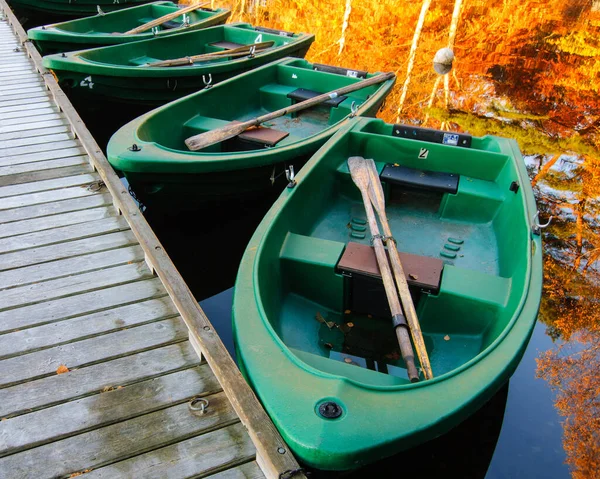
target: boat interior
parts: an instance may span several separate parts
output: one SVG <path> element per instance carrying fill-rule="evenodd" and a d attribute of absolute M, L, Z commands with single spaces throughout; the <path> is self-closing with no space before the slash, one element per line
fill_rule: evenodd
<path fill-rule="evenodd" d="M 149 40 L 129 43 L 105 49 L 97 49 L 87 50 L 77 56 L 86 61 L 127 67 L 140 66 L 145 66 L 150 63 L 178 58 L 222 51 L 263 42 L 274 41 L 273 46 L 261 52 L 265 52 L 286 45 L 295 41 L 303 35 L 298 34 L 292 37 L 281 35 L 247 24 L 240 23 L 224 25 L 201 29 L 163 37 L 159 41 Z M 200 62 L 204 65 L 208 63 L 213 64 L 231 60 L 225 56 L 221 58 Z"/>
<path fill-rule="evenodd" d="M 262 305 L 274 331 L 293 354 L 308 366 L 371 386 L 409 385 L 404 363 L 400 356 L 381 279 L 370 241 L 371 237 L 361 196 L 348 171 L 347 159 L 352 156 L 371 158 L 376 162 L 386 197 L 386 209 L 392 232 L 402 259 L 435 377 L 451 372 L 480 355 L 496 341 L 518 313 L 519 305 L 526 293 L 530 251 L 529 230 L 524 197 L 519 192 L 519 176 L 508 145 L 490 137 L 476 138 L 457 134 L 450 142 L 468 141 L 469 147 L 433 143 L 412 138 L 414 130 L 376 120 L 362 123 L 324 151 L 321 158 L 299 182 L 293 195 L 289 196 L 263 239 L 255 276 Z"/>
<path fill-rule="evenodd" d="M 283 62 L 256 70 L 250 74 L 229 82 L 229 89 L 216 88 L 185 99 L 153 113 L 139 127 L 137 134 L 142 141 L 155 142 L 165 148 L 190 152 L 184 142 L 189 137 L 228 125 L 231 121 L 245 121 L 294 104 L 329 91 L 349 85 L 361 79 L 345 76 L 346 69 L 335 74 L 320 70 L 320 66 L 314 65 L 302 59 L 288 59 Z M 267 147 L 290 145 L 319 133 L 348 116 L 352 111 L 353 104 L 360 107 L 381 85 L 374 85 L 327 101 L 311 108 L 277 118 L 264 123 L 259 128 L 247 131 L 236 138 L 201 149 L 201 154 L 253 150 L 262 150 Z"/>
<path fill-rule="evenodd" d="M 147 23 L 168 14 L 176 11 L 176 5 L 170 2 L 157 3 L 142 5 L 133 9 L 128 9 L 120 10 L 118 14 L 109 16 L 111 20 L 107 21 L 108 17 L 99 16 L 95 16 L 86 17 L 73 21 L 57 24 L 54 28 L 61 31 L 84 34 L 94 34 L 105 35 L 107 26 L 110 25 L 111 33 L 115 32 L 122 33 Z M 187 14 L 190 24 L 194 24 L 207 18 L 214 14 L 214 10 L 200 8 Z M 183 17 L 178 17 L 157 27 L 160 30 L 178 28 L 183 25 Z"/>

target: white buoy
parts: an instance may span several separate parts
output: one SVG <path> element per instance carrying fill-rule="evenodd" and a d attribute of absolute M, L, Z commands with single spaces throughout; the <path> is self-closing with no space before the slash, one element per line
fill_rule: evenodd
<path fill-rule="evenodd" d="M 445 47 L 437 51 L 434 57 L 433 62 L 434 69 L 438 74 L 442 75 L 446 74 L 451 70 L 454 57 L 453 51 L 449 48 Z"/>

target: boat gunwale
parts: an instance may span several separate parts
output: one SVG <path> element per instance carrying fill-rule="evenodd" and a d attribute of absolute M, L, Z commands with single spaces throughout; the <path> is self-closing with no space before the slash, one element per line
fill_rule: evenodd
<path fill-rule="evenodd" d="M 41 42 L 71 42 L 75 44 L 91 41 L 116 40 L 115 38 L 124 39 L 124 41 L 111 44 L 107 44 L 102 46 L 110 46 L 137 41 L 152 39 L 156 37 L 162 37 L 210 27 L 202 27 L 202 24 L 209 21 L 217 21 L 224 17 L 225 22 L 232 12 L 225 8 L 219 8 L 209 13 L 213 14 L 195 23 L 190 24 L 189 28 L 181 32 L 173 32 L 173 30 L 159 30 L 156 35 L 151 32 L 143 32 L 126 36 L 122 35 L 117 37 L 112 33 L 101 32 L 92 34 L 66 30 L 59 28 L 62 24 L 77 22 L 81 20 L 89 20 L 98 17 L 104 18 L 113 15 L 117 16 L 125 10 L 142 9 L 148 6 L 162 6 L 166 7 L 177 6 L 172 0 L 159 0 L 154 2 L 146 3 L 108 12 L 103 15 L 96 15 L 69 20 L 30 28 L 27 32 L 29 40 Z M 220 25 L 210 25 L 211 27 Z"/>
<path fill-rule="evenodd" d="M 324 372 L 309 365 L 292 353 L 269 322 L 263 305 L 258 278 L 259 272 L 258 262 L 261 257 L 265 247 L 265 239 L 271 230 L 276 217 L 282 213 L 283 207 L 291 196 L 299 190 L 295 188 L 290 190 L 286 189 L 273 205 L 265 217 L 272 216 L 271 220 L 262 233 L 252 263 L 251 275 L 252 279 L 252 290 L 259 318 L 269 335 L 292 364 L 310 374 L 326 379 L 333 379 L 352 384 L 357 387 L 362 389 L 385 392 L 391 392 L 413 390 L 441 383 L 461 374 L 487 358 L 504 340 L 517 323 L 527 303 L 531 298 L 530 291 L 534 280 L 533 261 L 531 243 L 536 244 L 536 248 L 541 252 L 541 241 L 539 236 L 533 237 L 532 228 L 532 215 L 526 215 L 524 219 L 529 232 L 526 263 L 527 267 L 524 282 L 524 286 L 519 303 L 514 309 L 513 315 L 496 339 L 475 357 L 456 368 L 432 379 L 415 383 L 392 385 L 377 385 L 365 383 L 345 376 Z M 520 196 L 524 205 L 525 213 L 530 213 L 532 208 L 524 188 L 530 188 L 529 179 L 524 171 L 524 165 L 519 164 L 518 158 L 522 157 L 515 140 L 508 139 L 512 152 L 510 158 L 514 165 L 521 185 L 526 185 L 521 191 Z M 313 170 L 308 166 L 312 162 L 317 162 L 317 155 L 321 152 L 319 158 L 326 154 L 327 145 L 324 145 L 309 161 L 296 177 L 296 182 L 300 183 Z M 334 139 L 340 138 L 357 126 L 355 122 L 341 128 L 329 142 L 332 146 L 337 143 Z M 537 318 L 537 310 L 530 328 L 529 337 Z M 256 242 L 253 237 L 247 247 L 251 247 Z M 376 121 L 376 119 L 370 119 L 362 118 L 363 121 Z M 539 268 L 539 280 L 541 285 L 542 276 Z M 478 386 L 483 389 L 490 383 Z M 513 352 L 518 355 L 520 347 Z M 278 206 L 277 211 L 272 211 Z M 496 374 L 489 377 L 495 378 Z"/>
<path fill-rule="evenodd" d="M 81 74 L 113 78 L 142 78 L 177 77 L 198 76 L 200 70 L 205 74 L 231 70 L 231 66 L 242 65 L 250 60 L 247 56 L 214 63 L 189 64 L 180 66 L 168 67 L 136 65 L 135 66 L 114 64 L 88 59 L 84 55 L 92 51 L 114 48 L 126 48 L 133 43 L 138 44 L 149 42 L 176 38 L 180 36 L 202 33 L 215 29 L 223 29 L 238 28 L 245 25 L 253 27 L 249 22 L 237 22 L 236 23 L 216 25 L 205 28 L 175 33 L 157 38 L 152 38 L 131 42 L 73 51 L 63 53 L 69 58 L 68 62 L 64 61 L 61 53 L 44 56 L 44 66 L 49 69 L 72 74 Z M 279 55 L 282 51 L 287 52 L 285 56 L 308 43 L 308 49 L 315 39 L 315 35 L 301 32 L 290 38 L 289 43 L 271 47 L 255 53 L 251 60 L 257 59 L 261 60 L 270 56 Z M 92 66 L 99 71 L 80 71 L 80 67 Z M 60 66 L 52 67 L 49 63 L 57 60 Z M 250 30 L 245 28 L 241 30 Z"/>
<path fill-rule="evenodd" d="M 168 162 L 164 160 L 149 162 L 145 159 L 138 159 L 134 156 L 129 157 L 125 160 L 115 159 L 111 154 L 111 162 L 118 168 L 120 162 L 125 161 L 130 164 L 137 163 L 143 166 L 143 170 L 129 168 L 121 170 L 127 172 L 152 173 L 166 173 L 166 168 L 149 168 L 150 165 L 157 166 L 192 166 L 197 165 L 204 167 L 196 173 L 202 173 L 207 167 L 211 171 L 228 171 L 238 169 L 237 164 L 249 158 L 265 158 L 261 163 L 253 163 L 251 167 L 257 167 L 271 164 L 270 158 L 283 152 L 296 149 L 300 143 L 312 144 L 329 138 L 343 127 L 352 117 L 350 112 L 345 116 L 335 123 L 314 134 L 289 144 L 264 149 L 248 150 L 237 152 L 204 152 L 186 151 L 165 146 L 154 141 L 148 141 L 140 139 L 138 132 L 142 124 L 150 117 L 158 114 L 176 103 L 187 101 L 193 95 L 201 95 L 206 90 L 201 90 L 157 108 L 133 120 L 121 128 L 127 128 L 131 125 L 134 134 L 131 140 L 143 148 L 148 148 L 169 156 Z M 358 108 L 354 116 L 359 117 L 385 98 L 394 86 L 395 78 L 382 82 L 378 87 Z M 242 74 L 220 82 L 213 88 L 227 88 L 230 83 L 244 80 L 243 76 L 249 75 L 267 68 L 274 68 L 301 60 L 305 61 L 310 65 L 314 64 L 306 60 L 293 57 L 284 57 Z M 338 74 L 320 71 L 318 73 L 326 76 Z M 220 165 L 227 166 L 227 168 L 213 168 Z M 157 158 L 155 154 L 143 156 L 150 156 Z M 375 75 L 381 72 L 375 72 L 369 75 Z M 330 133 L 333 128 L 335 133 Z"/>

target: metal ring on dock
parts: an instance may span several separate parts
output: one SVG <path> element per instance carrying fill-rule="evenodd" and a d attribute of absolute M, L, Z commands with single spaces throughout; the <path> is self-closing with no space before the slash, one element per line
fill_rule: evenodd
<path fill-rule="evenodd" d="M 200 414 L 204 414 L 209 405 L 209 401 L 203 398 L 199 397 L 194 397 L 189 401 L 188 406 L 191 411 L 196 412 L 200 412 Z"/>

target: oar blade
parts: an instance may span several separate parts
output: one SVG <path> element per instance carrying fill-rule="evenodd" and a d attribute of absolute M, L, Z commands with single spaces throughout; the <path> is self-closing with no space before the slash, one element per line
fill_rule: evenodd
<path fill-rule="evenodd" d="M 367 166 L 363 157 L 359 156 L 354 156 L 348 158 L 347 162 L 351 177 L 354 182 L 359 189 L 368 189 L 369 185 L 369 174 Z"/>
<path fill-rule="evenodd" d="M 385 212 L 385 199 L 382 185 L 379 178 L 379 174 L 377 168 L 373 159 L 366 159 L 365 162 L 369 175 L 369 196 L 380 218 Z"/>
<path fill-rule="evenodd" d="M 252 123 L 246 122 L 241 123 L 233 122 L 220 129 L 211 130 L 188 138 L 185 141 L 186 146 L 192 151 L 197 151 L 207 147 L 221 142 L 234 137 L 240 134 L 253 125 Z"/>

